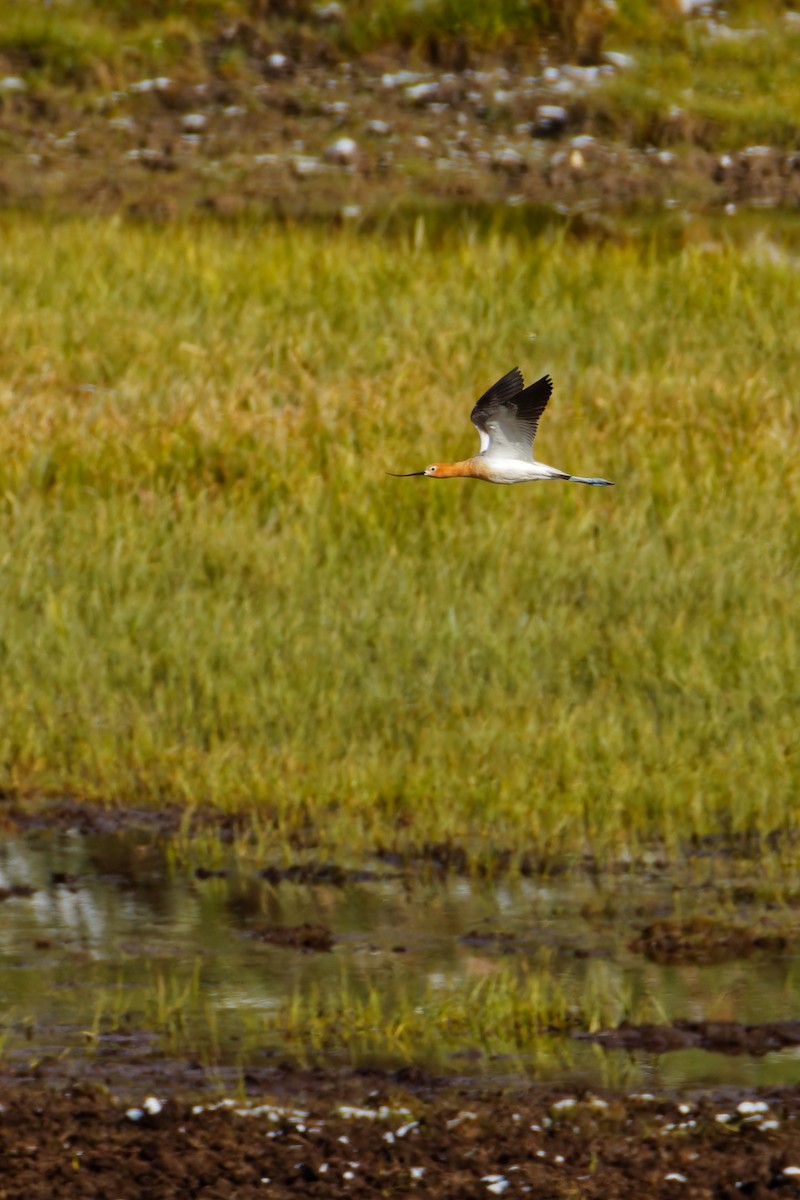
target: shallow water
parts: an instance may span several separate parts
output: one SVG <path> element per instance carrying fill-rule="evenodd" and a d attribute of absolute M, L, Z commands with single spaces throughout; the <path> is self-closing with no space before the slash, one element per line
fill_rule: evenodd
<path fill-rule="evenodd" d="M 345 884 L 270 882 L 251 864 L 232 862 L 225 877 L 199 877 L 192 870 L 172 867 L 167 843 L 140 831 L 103 835 L 39 832 L 9 839 L 0 849 L 0 887 L 13 890 L 0 906 L 0 990 L 5 1057 L 24 1062 L 52 1054 L 119 1050 L 129 1031 L 154 1030 L 151 1051 L 165 1053 L 164 1030 L 180 1041 L 194 1038 L 203 1061 L 247 1061 L 287 1052 L 286 1047 L 257 1033 L 258 1023 L 293 995 L 348 987 L 355 996 L 369 989 L 422 1007 L 438 994 L 526 964 L 557 979 L 574 995 L 596 995 L 606 1025 L 624 1020 L 716 1019 L 754 1023 L 795 1018 L 800 1011 L 800 942 L 710 966 L 687 962 L 659 965 L 629 947 L 634 934 L 660 916 L 703 913 L 724 902 L 726 920 L 757 919 L 727 899 L 724 879 L 676 879 L 654 869 L 598 882 L 587 876 L 480 884 L 453 877 L 425 881 L 378 864 Z M 569 1036 L 551 1035 L 520 1056 L 492 1055 L 474 1046 L 448 1046 L 433 1067 L 453 1073 L 649 1086 L 779 1083 L 800 1079 L 800 1051 L 729 1057 L 694 1049 L 660 1054 L 609 1051 Z M 327 928 L 335 937 L 332 953 L 311 953 L 270 944 L 253 935 L 264 927 L 293 927 L 305 922 Z M 313 1056 L 335 1061 L 341 1053 L 317 1047 Z"/>

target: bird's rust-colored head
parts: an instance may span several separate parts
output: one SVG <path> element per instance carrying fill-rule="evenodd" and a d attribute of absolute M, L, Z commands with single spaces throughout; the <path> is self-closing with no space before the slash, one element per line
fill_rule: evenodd
<path fill-rule="evenodd" d="M 470 477 L 477 474 L 470 460 L 451 463 L 436 463 L 427 467 L 424 473 L 426 477 L 441 479 L 445 478 Z"/>
<path fill-rule="evenodd" d="M 423 471 L 399 474 L 389 473 L 398 477 L 424 476 L 424 477 L 440 479 L 471 475 L 472 471 L 468 469 L 470 465 L 467 461 L 456 463 L 435 463 L 430 465 Z"/>

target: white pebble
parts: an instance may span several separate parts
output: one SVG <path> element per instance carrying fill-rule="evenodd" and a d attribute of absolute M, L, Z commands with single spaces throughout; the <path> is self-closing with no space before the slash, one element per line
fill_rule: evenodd
<path fill-rule="evenodd" d="M 382 77 L 382 86 L 389 88 L 393 88 L 417 82 L 421 78 L 418 73 L 407 70 L 402 70 L 396 73 L 384 73 Z"/>
<path fill-rule="evenodd" d="M 207 123 L 207 119 L 205 115 L 201 113 L 188 113 L 183 116 L 182 121 L 183 128 L 189 131 L 198 131 L 204 128 Z"/>
<path fill-rule="evenodd" d="M 170 86 L 170 79 L 167 77 L 159 77 L 152 79 L 147 79 L 136 82 L 131 85 L 129 90 L 133 93 L 145 93 L 156 90 L 163 90 Z"/>
<path fill-rule="evenodd" d="M 606 63 L 618 70 L 630 70 L 635 68 L 637 64 L 635 58 L 625 53 L 612 51 L 607 51 L 603 53 L 603 58 Z"/>
<path fill-rule="evenodd" d="M 324 152 L 324 156 L 328 161 L 336 163 L 340 165 L 350 165 L 356 162 L 358 157 L 358 145 L 351 137 L 341 137 L 328 146 Z"/>
<path fill-rule="evenodd" d="M 512 172 L 522 171 L 527 165 L 523 156 L 515 148 L 508 146 L 501 146 L 494 153 L 492 161 L 494 166 Z"/>
<path fill-rule="evenodd" d="M 22 78 L 15 76 L 7 76 L 0 80 L 0 90 L 7 91 L 22 91 L 26 90 L 26 84 Z"/>
<path fill-rule="evenodd" d="M 781 1172 L 783 1175 L 792 1176 L 800 1176 L 800 1166 L 789 1165 L 791 1166 L 784 1167 Z"/>
<path fill-rule="evenodd" d="M 536 114 L 535 128 L 541 130 L 556 130 L 562 127 L 567 121 L 567 113 L 563 106 L 544 104 L 537 107 Z"/>
<path fill-rule="evenodd" d="M 670 1181 L 683 1183 L 687 1183 L 687 1177 L 677 1172 L 673 1172 L 665 1175 L 665 1181 Z"/>
<path fill-rule="evenodd" d="M 438 94 L 439 86 L 436 82 L 423 82 L 406 87 L 404 93 L 407 99 L 416 104 L 422 104 L 431 100 Z"/>
<path fill-rule="evenodd" d="M 295 174 L 300 177 L 305 177 L 314 174 L 323 168 L 319 159 L 313 156 L 297 154 L 291 160 L 291 167 Z"/>
<path fill-rule="evenodd" d="M 341 21 L 344 15 L 342 7 L 336 0 L 331 0 L 331 2 L 320 6 L 316 8 L 315 13 L 318 20 L 327 23 L 335 23 Z"/>
<path fill-rule="evenodd" d="M 763 1101 L 750 1101 L 744 1100 L 739 1103 L 736 1110 L 742 1115 L 746 1115 L 767 1112 L 769 1107 L 767 1103 Z"/>
<path fill-rule="evenodd" d="M 157 1115 L 162 1111 L 163 1103 L 155 1097 L 149 1096 L 144 1100 L 143 1105 L 144 1110 L 147 1114 L 152 1116 Z"/>

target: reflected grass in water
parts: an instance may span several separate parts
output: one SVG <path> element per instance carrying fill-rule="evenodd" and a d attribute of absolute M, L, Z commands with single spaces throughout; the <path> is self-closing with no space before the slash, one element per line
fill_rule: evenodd
<path fill-rule="evenodd" d="M 7 1061 L 29 1064 L 49 1055 L 90 1055 L 109 1063 L 128 1055 L 191 1057 L 207 1066 L 249 1066 L 288 1057 L 301 1063 L 419 1065 L 447 1074 L 573 1079 L 589 1082 L 705 1081 L 713 1078 L 715 1060 L 701 1051 L 680 1051 L 681 1076 L 671 1055 L 610 1052 L 572 1037 L 629 1022 L 668 1022 L 674 1018 L 759 1021 L 793 1018 L 800 994 L 800 942 L 790 890 L 779 912 L 773 884 L 769 909 L 754 899 L 731 908 L 730 890 L 711 891 L 705 869 L 680 876 L 646 873 L 628 878 L 510 881 L 490 887 L 455 879 L 436 884 L 404 878 L 340 887 L 269 884 L 246 864 L 228 859 L 229 877 L 198 880 L 189 872 L 169 873 L 164 845 L 136 838 L 82 840 L 67 836 L 6 843 L 0 856 L 0 883 L 26 883 L 34 894 L 5 901 L 0 932 L 0 984 L 4 993 L 3 1052 Z M 692 962 L 660 964 L 631 951 L 632 936 L 657 910 L 693 914 L 711 911 L 752 924 L 766 916 L 795 936 L 783 950 L 705 966 Z M 308 921 L 326 925 L 334 934 L 334 953 L 309 954 L 270 945 L 253 935 L 267 922 L 288 927 Z M 790 1052 L 726 1064 L 719 1078 L 790 1080 L 796 1067 Z"/>

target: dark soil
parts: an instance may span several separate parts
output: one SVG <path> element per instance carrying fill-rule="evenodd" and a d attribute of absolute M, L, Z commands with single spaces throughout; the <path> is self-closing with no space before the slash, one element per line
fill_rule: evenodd
<path fill-rule="evenodd" d="M 396 878 L 388 873 L 379 873 L 365 869 L 348 869 L 335 863 L 323 862 L 305 862 L 292 864 L 286 867 L 269 866 L 258 873 L 273 886 L 283 882 L 307 885 L 331 886 L 341 888 L 350 884 L 375 882 L 381 879 Z"/>
<path fill-rule="evenodd" d="M 597 1042 L 611 1049 L 643 1050 L 660 1054 L 673 1050 L 696 1048 L 726 1054 L 738 1054 L 761 1055 L 800 1044 L 800 1019 L 754 1024 L 744 1024 L 736 1021 L 688 1020 L 676 1020 L 670 1025 L 635 1025 L 624 1023 L 615 1029 L 591 1034 L 576 1034 L 578 1038 Z"/>
<path fill-rule="evenodd" d="M 119 1098 L 89 1082 L 60 1091 L 7 1079 L 0 1087 L 0 1199 L 5 1200 L 49 1200 L 53 1197 L 160 1198 L 340 1197 L 429 1196 L 459 1199 L 491 1195 L 612 1199 L 617 1197 L 760 1198 L 798 1195 L 800 1087 L 742 1097 L 723 1093 L 677 1098 L 533 1089 L 515 1093 L 438 1088 L 433 1080 L 383 1075 L 377 1072 L 318 1074 L 284 1069 L 248 1082 L 248 1100 L 220 1105 L 206 1098 L 197 1104 L 140 1090 L 137 1101 Z"/>
<path fill-rule="evenodd" d="M 665 919 L 646 926 L 630 944 L 630 949 L 659 964 L 692 963 L 705 964 L 737 960 L 760 951 L 780 951 L 788 945 L 787 934 L 779 931 L 722 922 L 710 917 L 695 917 L 687 920 Z"/>
<path fill-rule="evenodd" d="M 305 923 L 297 926 L 271 926 L 259 928 L 253 931 L 252 936 L 259 940 L 285 948 L 292 948 L 310 952 L 329 952 L 333 950 L 334 938 L 330 930 L 322 926 Z"/>

